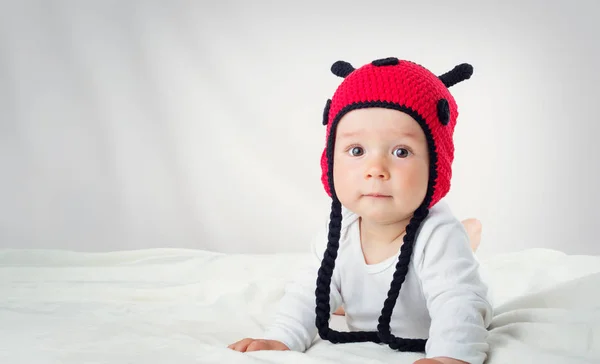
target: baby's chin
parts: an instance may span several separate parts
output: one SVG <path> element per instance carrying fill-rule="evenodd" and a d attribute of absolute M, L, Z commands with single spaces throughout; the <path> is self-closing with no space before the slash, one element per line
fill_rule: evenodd
<path fill-rule="evenodd" d="M 364 221 L 371 223 L 386 225 L 402 222 L 408 222 L 413 212 L 405 212 L 398 209 L 392 205 L 390 206 L 359 206 L 352 211 L 356 213 Z"/>

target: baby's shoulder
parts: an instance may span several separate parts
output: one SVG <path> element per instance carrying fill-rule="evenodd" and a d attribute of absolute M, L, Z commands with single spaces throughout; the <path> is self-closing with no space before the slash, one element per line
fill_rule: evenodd
<path fill-rule="evenodd" d="M 432 227 L 451 224 L 459 224 L 460 222 L 446 201 L 442 199 L 435 205 L 431 209 L 430 207 L 428 215 L 425 219 L 420 227 Z"/>
<path fill-rule="evenodd" d="M 441 200 L 429 210 L 428 216 L 424 220 L 417 231 L 417 238 L 415 242 L 413 253 L 413 259 L 417 261 L 422 258 L 426 251 L 439 248 L 440 246 L 453 239 L 458 238 L 462 239 L 467 236 L 464 227 L 458 218 L 454 214 L 446 201 Z"/>
<path fill-rule="evenodd" d="M 339 255 L 344 253 L 353 240 L 354 232 L 357 231 L 357 225 L 359 222 L 359 217 L 353 212 L 343 207 L 342 206 L 341 226 L 340 230 L 338 254 Z M 313 241 L 313 249 L 318 256 L 321 256 L 327 247 L 329 240 L 330 234 L 331 216 L 326 216 L 318 225 L 317 230 L 314 234 Z"/>

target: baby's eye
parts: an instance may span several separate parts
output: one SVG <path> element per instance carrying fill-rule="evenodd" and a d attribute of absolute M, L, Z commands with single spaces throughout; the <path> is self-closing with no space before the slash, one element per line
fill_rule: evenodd
<path fill-rule="evenodd" d="M 350 155 L 353 156 L 361 156 L 364 152 L 362 148 L 360 147 L 352 147 L 349 151 Z"/>
<path fill-rule="evenodd" d="M 399 147 L 400 148 L 396 148 L 393 153 L 396 157 L 401 158 L 406 158 L 410 153 L 410 151 L 408 149 Z"/>

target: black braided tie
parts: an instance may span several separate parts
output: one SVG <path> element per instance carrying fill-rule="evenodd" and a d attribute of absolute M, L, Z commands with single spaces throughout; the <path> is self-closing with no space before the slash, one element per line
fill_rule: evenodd
<path fill-rule="evenodd" d="M 430 151 L 430 179 L 426 196 L 420 207 L 416 210 L 407 227 L 394 275 L 378 321 L 377 331 L 340 332 L 333 330 L 329 327 L 330 314 L 330 286 L 339 247 L 342 220 L 341 205 L 335 193 L 333 181 L 333 153 L 336 130 L 336 125 L 339 120 L 337 116 L 333 122 L 331 135 L 328 140 L 326 153 L 328 169 L 327 173 L 332 199 L 327 248 L 324 253 L 316 282 L 317 286 L 315 292 L 316 297 L 315 322 L 320 337 L 333 343 L 367 342 L 384 343 L 394 350 L 414 352 L 425 352 L 427 339 L 399 338 L 391 334 L 390 325 L 391 316 L 402 285 L 405 280 L 408 270 L 418 229 L 429 212 L 428 208 L 434 192 L 437 176 L 437 158 L 431 133 L 424 122 L 419 123 L 425 129 Z"/>
<path fill-rule="evenodd" d="M 317 279 L 316 296 L 316 316 L 315 323 L 320 337 L 333 343 L 367 342 L 384 343 L 394 350 L 403 351 L 424 352 L 426 340 L 422 339 L 407 339 L 395 337 L 390 331 L 390 322 L 393 309 L 406 276 L 412 253 L 417 230 L 420 223 L 427 215 L 427 209 L 417 210 L 407 227 L 407 231 L 393 278 L 390 289 L 379 319 L 378 331 L 340 332 L 329 328 L 330 312 L 330 286 L 338 250 L 341 227 L 341 204 L 335 199 L 332 203 L 327 248 L 324 253 Z"/>

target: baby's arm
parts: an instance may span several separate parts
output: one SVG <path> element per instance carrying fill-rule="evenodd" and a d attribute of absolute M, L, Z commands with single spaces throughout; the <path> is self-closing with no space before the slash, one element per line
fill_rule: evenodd
<path fill-rule="evenodd" d="M 435 359 L 443 363 L 461 363 L 480 364 L 485 361 L 489 347 L 487 340 L 488 333 L 487 329 L 493 314 L 491 303 L 487 299 L 488 289 L 480 277 L 478 263 L 475 259 L 464 227 L 458 223 L 438 226 L 427 242 L 417 270 L 421 280 L 423 290 L 432 322 L 426 349 L 426 358 Z"/>
<path fill-rule="evenodd" d="M 413 363 L 414 364 L 470 364 L 468 363 L 463 361 L 447 358 L 437 358 L 433 359 L 427 358 L 423 358 L 425 359 L 420 359 Z"/>
<path fill-rule="evenodd" d="M 317 333 L 317 329 L 315 323 L 316 315 L 315 311 L 316 303 L 315 295 L 317 276 L 326 244 L 321 241 L 315 241 L 312 245 L 312 262 L 306 269 L 299 273 L 296 279 L 286 286 L 285 293 L 279 304 L 278 311 L 273 322 L 266 330 L 264 337 L 268 339 L 281 341 L 292 350 L 303 352 L 310 347 Z M 330 314 L 342 303 L 335 270 L 332 278 L 330 298 Z M 321 239 L 325 239 L 321 234 Z"/>
<path fill-rule="evenodd" d="M 286 286 L 284 294 L 278 305 L 278 309 L 272 321 L 260 339 L 247 338 L 230 345 L 229 348 L 239 351 L 272 350 L 290 350 L 304 352 L 310 347 L 317 333 L 317 329 L 315 325 L 316 313 L 315 314 L 316 300 L 315 293 L 317 276 L 324 250 L 326 246 L 326 235 L 320 233 L 311 244 L 311 259 L 309 264 L 295 275 L 295 277 Z M 337 273 L 334 269 L 334 277 L 332 277 L 330 307 L 331 312 L 341 305 L 341 298 L 336 277 Z"/>

